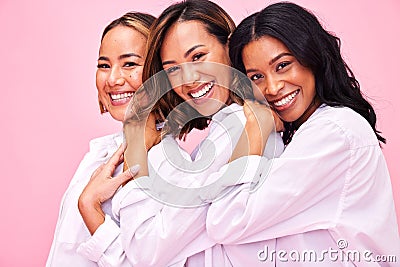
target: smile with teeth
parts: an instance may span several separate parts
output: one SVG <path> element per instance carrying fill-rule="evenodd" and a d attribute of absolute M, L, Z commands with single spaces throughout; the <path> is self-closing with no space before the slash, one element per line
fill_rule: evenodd
<path fill-rule="evenodd" d="M 122 101 L 127 99 L 133 96 L 134 92 L 124 92 L 126 93 L 112 94 L 110 92 L 110 96 L 113 101 Z"/>
<path fill-rule="evenodd" d="M 200 90 L 196 92 L 192 93 L 189 93 L 190 96 L 196 99 L 200 98 L 207 94 L 210 91 L 214 84 L 214 82 L 211 82 L 209 83 Z"/>
<path fill-rule="evenodd" d="M 300 90 L 296 90 L 296 91 L 289 95 L 277 101 L 274 101 L 273 104 L 274 106 L 279 107 L 283 106 L 287 104 L 298 94 Z"/>

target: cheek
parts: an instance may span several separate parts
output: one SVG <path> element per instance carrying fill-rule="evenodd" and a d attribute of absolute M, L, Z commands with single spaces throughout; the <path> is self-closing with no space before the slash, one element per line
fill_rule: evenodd
<path fill-rule="evenodd" d="M 315 79 L 313 73 L 309 70 L 303 67 L 304 68 L 299 68 L 299 69 L 295 74 L 293 78 L 294 81 L 299 81 L 299 85 L 302 86 L 305 92 L 304 93 L 309 96 L 312 97 L 314 97 L 316 93 L 315 84 Z"/>
<path fill-rule="evenodd" d="M 231 66 L 230 65 L 230 61 L 228 49 L 223 48 L 219 54 L 218 53 L 219 58 L 219 62 L 225 65 Z"/>
<path fill-rule="evenodd" d="M 230 67 L 226 66 L 226 68 L 224 65 L 222 71 L 219 72 L 223 75 L 224 82 L 223 80 L 224 85 L 226 88 L 230 88 L 232 83 L 232 74 L 230 70 Z"/>
<path fill-rule="evenodd" d="M 226 103 L 230 96 L 230 90 L 225 88 L 223 88 L 222 97 L 221 102 Z"/>
<path fill-rule="evenodd" d="M 232 75 L 230 67 L 226 65 L 222 64 L 214 64 L 210 66 L 213 68 L 208 69 L 208 70 L 207 74 L 213 77 L 215 77 L 217 85 L 220 87 L 219 91 L 227 91 L 225 92 L 221 92 L 221 95 L 229 95 L 229 90 L 231 86 L 232 82 Z"/>
<path fill-rule="evenodd" d="M 316 92 L 314 76 L 310 75 L 304 80 L 304 83 L 307 91 L 306 93 L 310 98 L 314 98 L 315 94 L 316 96 Z"/>
<path fill-rule="evenodd" d="M 105 89 L 104 89 L 106 81 L 106 78 L 104 74 L 99 72 L 98 70 L 96 73 L 96 87 L 99 92 L 104 92 Z"/>
<path fill-rule="evenodd" d="M 143 68 L 139 68 L 141 69 L 136 69 L 129 74 L 129 83 L 130 85 L 135 91 L 141 86 L 142 82 L 142 74 Z"/>
<path fill-rule="evenodd" d="M 189 97 L 185 94 L 183 93 L 180 86 L 176 86 L 178 87 L 173 87 L 173 91 L 180 97 L 185 100 L 187 100 Z"/>

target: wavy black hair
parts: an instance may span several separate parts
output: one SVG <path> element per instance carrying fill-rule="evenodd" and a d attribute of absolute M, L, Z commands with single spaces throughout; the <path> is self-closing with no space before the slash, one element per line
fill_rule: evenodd
<path fill-rule="evenodd" d="M 310 69 L 315 77 L 316 94 L 320 101 L 330 106 L 342 106 L 351 108 L 367 120 L 371 126 L 380 142 L 387 143 L 385 139 L 376 128 L 376 114 L 372 106 L 362 95 L 359 83 L 351 70 L 342 57 L 340 50 L 341 43 L 340 39 L 324 29 L 314 14 L 300 6 L 289 2 L 281 2 L 267 6 L 262 10 L 248 17 L 242 21 L 232 35 L 229 44 L 229 52 L 231 61 L 234 67 L 245 73 L 245 67 L 242 60 L 242 50 L 247 44 L 264 36 L 274 37 L 282 42 L 302 65 Z M 284 122 L 285 126 L 283 137 L 285 144 L 289 143 L 296 129 L 294 123 Z"/>

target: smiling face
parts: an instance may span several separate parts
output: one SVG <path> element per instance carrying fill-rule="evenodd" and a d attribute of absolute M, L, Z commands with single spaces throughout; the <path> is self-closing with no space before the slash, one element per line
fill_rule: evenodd
<path fill-rule="evenodd" d="M 167 74 L 174 91 L 185 101 L 186 101 L 201 114 L 205 116 L 213 115 L 225 105 L 230 103 L 229 89 L 230 75 L 229 61 L 227 46 L 220 43 L 216 37 L 210 34 L 202 23 L 198 21 L 185 21 L 183 22 L 177 22 L 167 31 L 160 53 L 163 67 Z"/>
<path fill-rule="evenodd" d="M 315 99 L 316 94 L 315 83 L 315 78 L 311 70 L 301 65 L 284 44 L 276 38 L 265 36 L 246 44 L 242 52 L 242 56 L 247 76 L 257 85 L 258 89 L 254 87 L 254 94 L 256 98 L 261 101 L 265 99 L 284 121 L 289 122 L 295 122 L 299 125 L 305 121 L 315 111 L 319 104 L 319 101 Z"/>
<path fill-rule="evenodd" d="M 113 118 L 123 122 L 126 108 L 132 96 L 142 83 L 142 75 L 146 42 L 146 37 L 142 34 L 132 28 L 125 26 L 117 26 L 109 31 L 104 37 L 100 47 L 98 63 L 98 68 L 96 74 L 96 86 L 98 90 L 98 96 L 100 101 L 103 105 L 110 113 Z"/>

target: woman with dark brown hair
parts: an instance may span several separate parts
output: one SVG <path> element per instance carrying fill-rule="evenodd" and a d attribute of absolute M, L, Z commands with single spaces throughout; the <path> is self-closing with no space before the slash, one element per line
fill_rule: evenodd
<path fill-rule="evenodd" d="M 140 266 L 232 266 L 231 259 L 227 256 L 223 247 L 209 240 L 205 231 L 205 222 L 208 205 L 228 185 L 240 183 L 244 181 L 231 181 L 220 168 L 229 161 L 235 146 L 243 132 L 245 117 L 241 106 L 247 90 L 252 89 L 241 82 L 242 75 L 229 67 L 228 45 L 229 37 L 235 27 L 234 22 L 224 10 L 213 2 L 191 0 L 175 4 L 167 8 L 154 23 L 150 33 L 143 77 L 147 79 L 132 100 L 124 126 L 127 148 L 124 156 L 128 166 L 140 165 L 139 174 L 115 193 L 113 200 L 113 214 L 120 219 L 118 226 L 106 218 L 99 205 L 109 196 L 106 184 L 112 180 L 108 171 L 98 171 L 82 194 L 79 203 L 82 216 L 93 237 L 81 246 L 80 252 L 99 263 L 105 258 L 110 259 L 114 255 L 113 266 L 127 265 Z M 193 129 L 203 129 L 209 125 L 210 131 L 208 136 L 191 155 L 179 147 L 176 138 L 182 138 Z M 164 119 L 163 138 L 159 144 L 151 147 L 146 130 L 146 123 L 157 119 Z M 266 155 L 273 157 L 275 150 L 282 150 L 283 144 L 279 135 L 272 133 Z M 159 155 L 159 162 L 147 162 L 152 155 Z M 115 162 L 123 156 L 121 151 L 110 159 Z M 114 238 L 104 238 L 108 232 L 114 232 Z M 215 182 L 204 184 L 205 178 L 211 178 Z M 237 166 L 237 172 L 244 171 L 242 166 Z M 146 99 L 149 105 L 142 105 Z M 248 168 L 253 168 L 250 161 Z"/>

